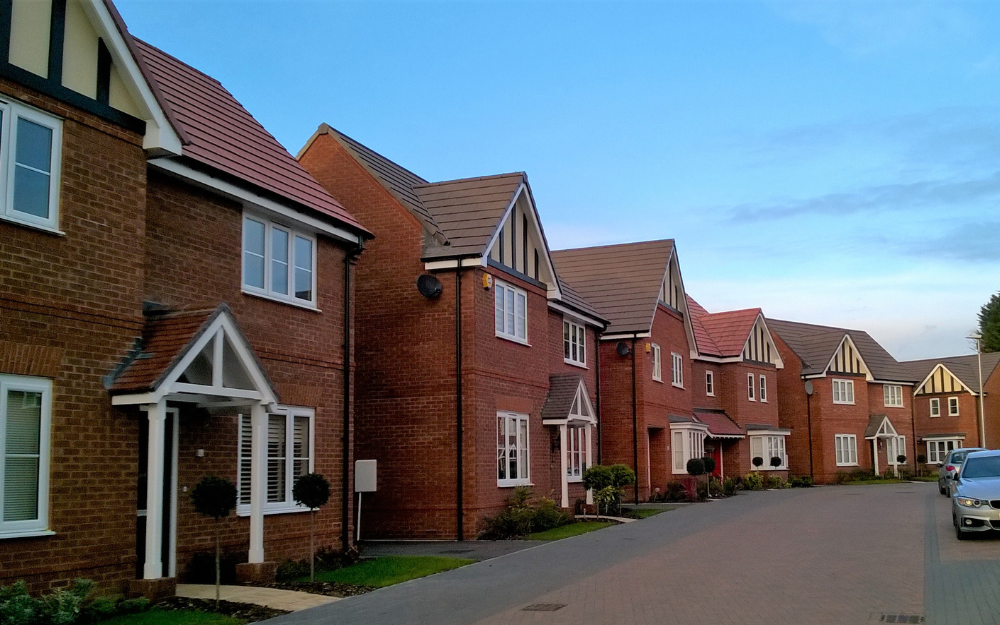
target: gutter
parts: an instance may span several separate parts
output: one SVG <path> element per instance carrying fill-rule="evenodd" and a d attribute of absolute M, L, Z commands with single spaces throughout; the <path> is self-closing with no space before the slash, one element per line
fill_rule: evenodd
<path fill-rule="evenodd" d="M 462 352 L 461 299 L 461 266 L 456 268 L 455 333 L 456 365 L 456 480 L 456 503 L 457 541 L 464 541 L 464 524 L 463 459 L 463 435 L 464 431 L 463 422 Z"/>
<path fill-rule="evenodd" d="M 342 442 L 343 446 L 342 483 L 342 520 L 341 524 L 343 549 L 345 553 L 350 544 L 351 536 L 350 523 L 352 519 L 350 506 L 353 500 L 353 490 L 351 486 L 351 460 L 353 445 L 351 438 L 351 399 L 352 377 L 351 373 L 353 348 L 352 344 L 351 291 L 351 279 L 352 267 L 356 262 L 364 248 L 362 243 L 348 250 L 344 260 L 344 316 L 343 391 Z"/>

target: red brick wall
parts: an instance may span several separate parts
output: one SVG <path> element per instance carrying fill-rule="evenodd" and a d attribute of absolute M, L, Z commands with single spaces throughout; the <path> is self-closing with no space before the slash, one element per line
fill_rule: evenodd
<path fill-rule="evenodd" d="M 118 589 L 134 574 L 135 487 L 137 454 L 135 423 L 111 407 L 102 381 L 141 333 L 142 266 L 145 228 L 145 160 L 139 136 L 0 79 L 0 92 L 65 118 L 63 130 L 59 227 L 63 235 L 45 233 L 0 220 L 0 373 L 47 377 L 53 380 L 50 479 L 50 526 L 55 536 L 0 540 L 0 586 L 24 578 L 38 592 L 76 577 L 85 577 Z"/>
<path fill-rule="evenodd" d="M 810 448 L 812 448 L 813 464 L 817 470 L 822 466 L 822 457 L 825 451 L 820 443 L 819 430 L 815 423 L 819 413 L 812 412 L 812 442 L 809 436 L 809 422 L 810 410 L 817 407 L 815 398 L 810 398 L 805 392 L 802 377 L 802 361 L 788 346 L 776 332 L 772 331 L 772 336 L 785 368 L 776 371 L 779 427 L 790 429 L 791 433 L 786 439 L 786 452 L 789 457 L 789 472 L 793 475 L 810 475 Z"/>
<path fill-rule="evenodd" d="M 964 446 L 971 447 L 979 447 L 978 404 L 978 398 L 966 392 L 959 393 L 942 393 L 930 395 L 918 395 L 912 399 L 916 432 L 921 438 L 929 434 L 954 433 L 964 433 Z M 948 397 L 959 397 L 959 416 L 948 416 Z M 930 401 L 933 397 L 940 400 L 940 417 L 930 417 Z M 918 454 L 928 456 L 926 446 L 922 441 L 918 445 Z"/>

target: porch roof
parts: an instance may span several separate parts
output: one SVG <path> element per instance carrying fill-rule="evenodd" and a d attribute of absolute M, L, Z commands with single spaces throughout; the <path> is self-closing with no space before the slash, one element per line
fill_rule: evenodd
<path fill-rule="evenodd" d="M 594 415 L 585 381 L 581 374 L 552 374 L 550 378 L 550 388 L 541 412 L 544 423 L 551 424 L 568 420 L 579 420 L 594 421 Z"/>
<path fill-rule="evenodd" d="M 872 415 L 864 435 L 864 439 L 871 439 L 879 437 L 896 437 L 898 434 L 887 415 Z"/>
<path fill-rule="evenodd" d="M 709 435 L 714 438 L 744 438 L 745 433 L 741 427 L 731 420 L 723 410 L 701 409 L 695 409 L 695 418 L 699 421 L 707 425 L 709 429 Z"/>

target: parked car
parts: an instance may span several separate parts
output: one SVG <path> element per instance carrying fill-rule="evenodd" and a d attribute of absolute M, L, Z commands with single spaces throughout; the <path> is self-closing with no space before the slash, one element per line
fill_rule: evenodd
<path fill-rule="evenodd" d="M 1000 450 L 970 452 L 965 458 L 952 486 L 953 492 L 952 500 L 953 522 L 958 540 L 964 540 L 969 532 L 981 532 L 1000 529 Z"/>
<path fill-rule="evenodd" d="M 950 452 L 943 463 L 939 467 L 939 476 L 938 483 L 940 495 L 950 496 L 950 487 L 967 455 L 972 452 L 977 451 L 985 451 L 985 448 L 959 448 Z"/>

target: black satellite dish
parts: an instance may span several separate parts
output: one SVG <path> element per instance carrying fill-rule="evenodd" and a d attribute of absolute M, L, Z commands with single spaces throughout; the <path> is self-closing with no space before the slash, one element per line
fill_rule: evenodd
<path fill-rule="evenodd" d="M 628 356 L 630 353 L 630 349 L 628 345 L 624 342 L 618 342 L 616 346 L 616 351 L 619 356 L 622 357 Z"/>
<path fill-rule="evenodd" d="M 417 280 L 417 288 L 421 295 L 428 299 L 435 299 L 442 293 L 443 287 L 441 282 L 435 276 L 428 274 L 421 274 Z"/>

